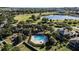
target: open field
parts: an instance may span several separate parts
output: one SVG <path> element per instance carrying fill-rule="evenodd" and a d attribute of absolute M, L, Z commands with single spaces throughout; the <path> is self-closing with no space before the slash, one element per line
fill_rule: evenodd
<path fill-rule="evenodd" d="M 25 20 L 29 19 L 30 15 L 25 14 L 23 15 L 17 15 L 13 18 L 16 20 L 18 20 L 18 22 L 21 21 L 27 21 Z"/>
<path fill-rule="evenodd" d="M 29 17 L 31 17 L 33 15 L 37 16 L 41 13 L 32 13 L 34 14 L 25 14 L 15 15 L 14 19 L 17 20 L 19 21 L 17 22 L 21 21 L 25 21 L 29 19 Z M 54 14 L 57 12 L 45 12 L 40 14 L 42 15 L 46 15 L 51 14 L 49 15 Z"/>

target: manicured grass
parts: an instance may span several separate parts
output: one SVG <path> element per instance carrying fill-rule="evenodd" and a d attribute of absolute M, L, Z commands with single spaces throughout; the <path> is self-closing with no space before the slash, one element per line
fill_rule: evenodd
<path fill-rule="evenodd" d="M 19 23 L 19 21 L 24 21 L 28 20 L 31 15 L 23 14 L 25 15 L 16 15 L 14 18 L 16 21 L 17 19 Z"/>
<path fill-rule="evenodd" d="M 23 14 L 17 15 L 13 18 L 16 20 L 18 20 L 17 24 L 18 23 L 21 21 L 31 20 L 29 18 L 33 15 L 38 16 L 39 14 L 40 13 L 35 13 L 33 14 Z M 41 20 L 36 21 L 38 22 L 34 22 L 34 24 L 36 24 Z"/>

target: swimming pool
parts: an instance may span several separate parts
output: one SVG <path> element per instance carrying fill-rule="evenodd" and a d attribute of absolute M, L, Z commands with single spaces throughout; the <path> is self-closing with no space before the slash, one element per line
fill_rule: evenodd
<path fill-rule="evenodd" d="M 44 35 L 38 34 L 37 35 L 33 35 L 31 41 L 36 44 L 43 44 L 47 42 L 48 42 L 48 37 Z"/>
<path fill-rule="evenodd" d="M 47 36 L 43 35 L 36 35 L 34 36 L 35 40 L 47 42 L 48 40 Z"/>

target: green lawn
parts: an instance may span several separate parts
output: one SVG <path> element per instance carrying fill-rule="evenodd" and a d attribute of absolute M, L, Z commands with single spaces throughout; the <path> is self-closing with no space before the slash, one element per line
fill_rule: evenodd
<path fill-rule="evenodd" d="M 17 19 L 19 23 L 19 21 L 24 21 L 28 20 L 31 15 L 23 14 L 25 15 L 16 15 L 14 18 L 16 21 Z"/>

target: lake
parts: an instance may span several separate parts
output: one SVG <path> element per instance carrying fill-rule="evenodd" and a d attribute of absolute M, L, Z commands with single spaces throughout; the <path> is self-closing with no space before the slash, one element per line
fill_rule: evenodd
<path fill-rule="evenodd" d="M 43 18 L 53 19 L 54 20 L 59 20 L 70 19 L 74 19 L 78 20 L 79 18 L 79 17 L 72 16 L 64 15 L 49 15 L 47 16 L 43 16 Z"/>

